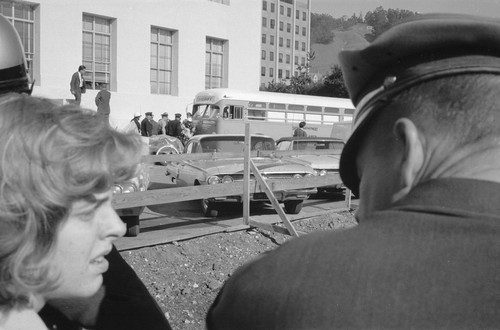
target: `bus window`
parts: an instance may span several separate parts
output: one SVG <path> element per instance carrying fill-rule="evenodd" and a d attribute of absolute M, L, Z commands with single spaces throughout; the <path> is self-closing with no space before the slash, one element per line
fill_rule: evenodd
<path fill-rule="evenodd" d="M 304 121 L 304 114 L 302 113 L 287 113 L 287 122 L 296 123 L 300 123 L 298 122 Z"/>
<path fill-rule="evenodd" d="M 277 109 L 286 110 L 286 105 L 282 103 L 269 103 L 269 109 Z"/>
<path fill-rule="evenodd" d="M 335 122 L 339 122 L 340 120 L 340 116 L 328 115 L 323 115 L 323 123 L 328 125 L 329 124 L 333 124 Z"/>
<path fill-rule="evenodd" d="M 266 110 L 250 109 L 248 109 L 248 119 L 251 120 L 265 120 L 266 114 Z"/>
<path fill-rule="evenodd" d="M 336 113 L 336 114 L 340 113 L 340 109 L 338 108 L 329 107 L 325 107 L 324 112 L 327 113 Z"/>
<path fill-rule="evenodd" d="M 288 110 L 303 111 L 304 111 L 304 106 L 302 105 L 291 104 L 288 106 Z"/>
<path fill-rule="evenodd" d="M 315 124 L 321 124 L 321 115 L 319 114 L 306 114 L 306 123 Z"/>
<path fill-rule="evenodd" d="M 218 106 L 210 105 L 197 105 L 193 106 L 193 117 L 194 119 L 205 118 L 215 118 L 220 115 L 219 114 L 219 108 Z"/>
<path fill-rule="evenodd" d="M 343 121 L 346 122 L 352 122 L 352 116 L 343 116 Z"/>
<path fill-rule="evenodd" d="M 282 112 L 268 111 L 268 121 L 279 122 L 285 122 L 286 120 L 286 113 L 284 112 Z"/>
<path fill-rule="evenodd" d="M 223 118 L 226 119 L 242 119 L 243 117 L 243 107 L 241 106 L 225 106 L 223 112 Z"/>
<path fill-rule="evenodd" d="M 232 109 L 232 118 L 235 119 L 242 119 L 243 117 L 243 107 L 239 106 L 234 106 L 234 109 Z M 233 108 L 232 106 L 231 108 Z"/>
<path fill-rule="evenodd" d="M 322 107 L 318 106 L 307 106 L 307 111 L 310 112 L 322 112 Z"/>

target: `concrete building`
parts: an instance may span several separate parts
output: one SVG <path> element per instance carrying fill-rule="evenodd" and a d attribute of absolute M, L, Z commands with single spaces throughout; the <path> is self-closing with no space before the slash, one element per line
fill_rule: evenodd
<path fill-rule="evenodd" d="M 310 48 L 310 24 L 311 0 L 262 0 L 262 28 L 261 51 L 261 85 L 265 85 L 272 81 L 282 81 L 290 78 L 294 75 L 299 74 L 298 67 L 307 65 L 307 54 Z"/>
<path fill-rule="evenodd" d="M 5 1 L 0 2 L 0 13 L 11 20 L 21 36 L 28 59 L 31 74 L 35 82 L 33 95 L 62 100 L 73 100 L 69 86 L 71 77 L 81 64 L 86 66 L 87 93 L 83 94 L 81 106 L 96 110 L 94 99 L 102 83 L 107 83 L 111 94 L 111 125 L 120 128 L 126 125 L 136 112 L 153 111 L 157 120 L 165 110 L 172 117 L 177 112 L 185 114 L 196 93 L 207 88 L 224 87 L 254 91 L 259 89 L 261 0 L 61 0 Z"/>

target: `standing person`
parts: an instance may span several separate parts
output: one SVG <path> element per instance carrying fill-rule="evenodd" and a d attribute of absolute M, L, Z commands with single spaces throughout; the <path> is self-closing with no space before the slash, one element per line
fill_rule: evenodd
<path fill-rule="evenodd" d="M 271 253 L 237 271 L 224 286 L 210 309 L 207 319 L 207 329 L 500 329 L 500 323 L 500 238 L 500 207 L 498 201 L 500 186 L 500 38 L 500 20 L 463 15 L 423 15 L 389 29 L 364 49 L 340 52 L 340 61 L 350 97 L 356 106 L 352 133 L 341 155 L 340 174 L 345 185 L 359 195 L 358 226 L 342 232 L 316 233 L 292 240 Z"/>
<path fill-rule="evenodd" d="M 153 134 L 153 125 L 151 121 L 153 119 L 153 115 L 152 112 L 147 112 L 145 113 L 145 117 L 141 122 L 141 135 L 147 137 L 152 136 Z"/>
<path fill-rule="evenodd" d="M 109 124 L 110 106 L 110 102 L 111 94 L 107 89 L 107 84 L 103 82 L 100 86 L 101 89 L 97 94 L 95 98 L 95 102 L 97 107 L 97 113 L 102 119 L 105 123 Z"/>
<path fill-rule="evenodd" d="M 181 120 L 181 116 L 183 116 L 179 113 L 175 113 L 175 120 L 170 120 L 167 125 L 167 135 L 169 135 L 177 138 L 181 138 L 182 131 Z"/>
<path fill-rule="evenodd" d="M 3 191 L 0 197 L 0 206 L 11 197 L 21 202 L 15 206 L 20 206 L 39 203 L 38 210 L 50 212 L 58 210 L 48 208 L 43 203 L 53 196 L 52 192 L 65 193 L 67 198 L 76 197 L 72 189 L 76 180 L 84 186 L 85 178 L 97 178 L 114 166 L 129 164 L 133 158 L 115 164 L 103 161 L 106 166 L 93 166 L 99 162 L 93 156 L 107 157 L 110 161 L 121 150 L 126 150 L 125 155 L 132 151 L 132 158 L 141 153 L 127 149 L 129 142 L 108 148 L 105 153 L 93 152 L 91 156 L 85 157 L 91 149 L 98 150 L 102 149 L 90 147 L 82 148 L 81 144 L 67 137 L 80 134 L 83 126 L 84 132 L 75 139 L 80 142 L 87 138 L 95 142 L 108 134 L 109 126 L 101 131 L 98 120 L 95 126 L 98 135 L 92 136 L 93 124 L 86 130 L 78 116 L 69 115 L 64 111 L 60 117 L 58 111 L 50 111 L 40 117 L 44 102 L 40 101 L 42 103 L 34 105 L 28 102 L 21 112 L 0 111 L 0 125 L 5 126 L 0 135 L 0 148 L 11 151 L 18 147 L 24 149 L 14 153 L 12 157 L 5 158 L 0 167 L 0 181 L 8 180 L 13 187 L 32 180 L 42 180 L 46 188 L 42 194 L 31 196 L 43 188 L 29 183 L 29 191 L 21 192 L 14 196 L 7 192 L 8 184 L 2 184 Z M 77 299 L 75 293 L 66 299 L 60 299 L 59 295 L 53 295 L 39 313 L 48 328 L 65 330 L 85 328 L 115 330 L 133 330 L 142 328 L 159 330 L 171 328 L 161 310 L 133 269 L 129 266 L 113 245 L 112 251 L 104 257 L 109 263 L 109 270 L 103 274 L 103 283 L 95 295 Z M 0 94 L 13 93 L 31 94 L 32 90 L 26 68 L 26 61 L 18 34 L 9 21 L 0 14 L 0 71 L 11 72 L 10 76 L 0 75 Z M 20 222 L 13 226 L 0 225 L 1 263 L 7 263 L 7 259 L 12 260 L 7 254 L 15 251 L 2 248 L 8 240 L 15 237 L 17 241 L 11 248 L 17 243 L 29 248 L 23 251 L 29 253 L 34 252 L 29 246 L 33 241 L 25 240 L 26 236 L 37 237 L 37 250 L 40 256 L 48 251 L 39 244 L 41 240 L 45 240 L 45 247 L 52 242 L 44 239 L 55 233 L 50 230 L 43 235 L 29 235 L 33 230 L 40 231 L 44 227 L 38 227 L 30 220 L 30 229 L 21 235 L 11 234 L 14 229 L 21 230 L 25 224 Z M 39 168 L 39 162 L 26 162 L 26 154 L 44 152 L 43 168 L 35 175 L 28 175 L 24 172 L 16 174 L 16 180 L 11 180 L 10 175 L 2 176 L 5 170 L 25 169 L 25 164 L 30 164 L 32 169 Z M 47 259 L 31 256 L 25 265 L 20 267 L 13 262 L 11 266 L 17 267 L 17 271 L 23 271 L 23 277 L 13 278 L 9 275 L 0 274 L 0 281 L 8 280 L 31 280 L 26 275 L 33 275 L 37 273 L 35 268 L 26 269 L 29 263 L 40 261 L 38 265 L 42 266 Z M 1 283 L 0 288 L 2 301 L 0 310 L 4 313 L 16 304 L 8 295 L 14 293 L 23 295 L 26 287 L 19 289 L 15 283 L 7 295 L 3 290 L 8 284 Z M 58 226 L 58 240 L 62 239 L 65 225 L 55 213 L 46 229 L 53 229 Z M 40 323 L 31 310 L 19 305 L 17 311 L 25 311 L 24 321 L 32 320 L 38 325 L 29 325 L 29 329 L 35 329 Z M 65 163 L 53 161 L 64 151 L 69 151 L 81 158 L 76 165 L 74 159 L 65 159 Z M 54 166 L 74 166 L 66 172 L 43 172 L 54 168 Z M 9 214 L 2 211 L 0 222 L 5 221 L 15 213 Z M 114 139 L 104 139 L 102 143 L 104 150 Z M 81 279 L 74 279 L 71 285 L 82 285 Z M 13 268 L 1 266 L 0 272 L 8 272 Z M 50 181 L 59 175 L 59 184 L 55 185 Z M 50 122 L 59 123 L 58 128 L 48 127 Z M 35 129 L 27 131 L 24 125 L 34 125 Z M 27 211 L 24 215 L 31 218 L 35 213 Z M 50 143 L 47 133 L 57 139 Z M 78 236 L 73 243 L 78 243 L 84 236 Z M 15 160 L 20 157 L 24 157 L 20 164 Z M 59 125 L 65 117 L 63 130 Z M 34 289 L 36 283 L 32 282 L 30 288 Z M 40 144 L 42 138 L 49 142 Z M 108 231 L 102 229 L 98 231 L 102 234 Z M 115 175 L 121 172 L 108 173 L 108 175 Z M 84 176 L 85 171 L 93 174 Z M 79 193 L 83 194 L 85 189 L 80 189 Z M 74 110 L 74 105 L 63 108 L 70 108 Z M 46 290 L 42 285 L 37 289 Z M 18 143 L 23 143 L 26 147 L 21 147 Z M 63 262 L 67 267 L 72 268 L 67 263 Z M 4 301 L 8 301 L 8 306 L 4 305 Z M 99 259 L 99 264 L 106 264 Z M 56 247 L 60 252 L 62 246 Z M 41 304 L 32 307 L 40 308 Z M 120 175 L 128 175 L 124 171 Z M 69 178 L 64 183 L 67 174 Z M 26 201 L 27 195 L 31 200 Z M 60 276 L 66 280 L 67 276 Z M 80 258 L 75 256 L 74 261 Z"/>
<path fill-rule="evenodd" d="M 166 130 L 167 124 L 169 121 L 167 112 L 165 112 L 161 114 L 161 118 L 158 122 L 159 126 L 158 133 L 160 135 L 166 135 Z"/>
<path fill-rule="evenodd" d="M 140 119 L 141 115 L 139 112 L 135 112 L 133 117 L 124 129 L 123 131 L 127 133 L 136 133 L 140 135 L 141 135 L 141 124 Z"/>
<path fill-rule="evenodd" d="M 299 123 L 299 127 L 295 129 L 293 133 L 293 137 L 307 137 L 307 133 L 305 132 L 304 128 L 306 124 L 303 120 L 302 122 Z"/>
<path fill-rule="evenodd" d="M 83 65 L 78 66 L 78 71 L 73 74 L 70 83 L 70 89 L 71 93 L 75 96 L 75 103 L 80 106 L 81 100 L 81 94 L 85 94 L 86 90 L 85 80 L 83 75 L 84 75 L 86 71 L 86 67 Z"/>
<path fill-rule="evenodd" d="M 152 118 L 151 118 L 150 122 L 152 125 L 152 133 L 150 134 L 154 135 L 158 135 L 159 130 L 160 126 L 159 123 Z"/>

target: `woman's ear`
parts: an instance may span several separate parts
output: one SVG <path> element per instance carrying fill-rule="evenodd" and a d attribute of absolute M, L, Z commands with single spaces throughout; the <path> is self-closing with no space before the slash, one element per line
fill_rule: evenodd
<path fill-rule="evenodd" d="M 396 139 L 397 149 L 402 152 L 400 159 L 401 163 L 400 178 L 401 189 L 393 195 L 393 201 L 396 201 L 408 194 L 418 179 L 418 176 L 424 164 L 424 146 L 417 128 L 411 120 L 407 118 L 400 118 L 393 124 L 393 133 Z"/>

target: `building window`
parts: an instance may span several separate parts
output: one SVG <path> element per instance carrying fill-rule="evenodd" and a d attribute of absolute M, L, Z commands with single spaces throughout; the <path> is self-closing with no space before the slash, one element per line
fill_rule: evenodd
<path fill-rule="evenodd" d="M 295 56 L 294 59 L 294 65 L 298 65 L 299 59 L 298 61 L 298 56 Z"/>
<path fill-rule="evenodd" d="M 267 11 L 267 1 L 263 1 L 263 11 Z"/>
<path fill-rule="evenodd" d="M 306 36 L 306 27 L 302 27 L 302 36 Z"/>
<path fill-rule="evenodd" d="M 269 68 L 269 77 L 274 77 L 274 69 L 273 68 Z"/>
<path fill-rule="evenodd" d="M 274 13 L 275 11 L 275 4 L 273 3 L 271 3 L 271 12 Z"/>
<path fill-rule="evenodd" d="M 288 70 L 286 70 L 286 79 L 289 79 L 290 77 L 290 71 Z"/>
<path fill-rule="evenodd" d="M 290 64 L 290 55 L 287 54 L 286 57 L 286 63 L 289 64 Z"/>
<path fill-rule="evenodd" d="M 301 65 L 304 66 L 305 64 L 305 57 L 301 57 Z"/>
<path fill-rule="evenodd" d="M 299 27 L 297 24 L 295 27 L 295 34 L 297 34 L 298 36 L 299 32 Z"/>
<path fill-rule="evenodd" d="M 302 42 L 302 51 L 306 51 L 306 46 L 305 42 Z"/>
<path fill-rule="evenodd" d="M 266 34 L 262 34 L 262 43 L 265 44 L 266 42 Z"/>
<path fill-rule="evenodd" d="M 224 50 L 225 44 L 223 40 L 216 39 L 212 38 L 206 38 L 206 68 L 205 87 L 206 89 L 223 87 L 223 70 Z"/>
<path fill-rule="evenodd" d="M 282 69 L 278 69 L 278 78 L 282 78 Z"/>
<path fill-rule="evenodd" d="M 273 29 L 275 28 L 275 21 L 276 20 L 272 19 L 270 21 L 270 28 Z"/>
<path fill-rule="evenodd" d="M 286 46 L 288 48 L 292 47 L 291 46 L 291 39 L 287 39 Z"/>
<path fill-rule="evenodd" d="M 284 15 L 284 6 L 280 5 L 280 14 L 283 15 Z"/>
<path fill-rule="evenodd" d="M 291 7 L 287 8 L 287 17 L 291 17 L 291 8 L 289 8 Z"/>
<path fill-rule="evenodd" d="M 266 52 L 267 51 L 263 50 L 261 52 L 261 59 L 264 60 L 266 59 Z"/>
<path fill-rule="evenodd" d="M 269 59 L 270 61 L 274 61 L 274 52 L 271 51 L 269 54 Z"/>
<path fill-rule="evenodd" d="M 8 19 L 13 25 L 18 33 L 22 43 L 27 64 L 27 69 L 30 77 L 34 78 L 33 65 L 33 61 L 35 54 L 35 22 L 34 11 L 35 7 L 25 2 L 21 3 L 17 2 L 6 2 L 2 1 L 0 4 L 0 13 Z"/>
<path fill-rule="evenodd" d="M 275 39 L 274 35 L 270 35 L 270 45 L 274 45 L 274 41 Z"/>
<path fill-rule="evenodd" d="M 110 19 L 89 15 L 83 15 L 83 59 L 82 64 L 86 66 L 85 80 L 86 80 L 86 89 L 100 89 L 100 85 L 103 83 L 109 84 L 111 80 L 111 25 L 112 21 Z"/>
<path fill-rule="evenodd" d="M 282 47 L 283 47 L 283 38 L 281 37 L 279 37 L 279 46 Z"/>
<path fill-rule="evenodd" d="M 284 24 L 281 20 L 279 23 L 279 30 L 282 31 L 283 31 Z"/>
<path fill-rule="evenodd" d="M 173 38 L 174 32 L 169 30 L 151 27 L 151 53 L 150 74 L 151 94 L 172 94 L 173 61 Z"/>
<path fill-rule="evenodd" d="M 306 21 L 307 19 L 307 14 L 308 13 L 304 12 L 303 11 L 302 16 L 303 21 Z"/>
<path fill-rule="evenodd" d="M 299 41 L 296 40 L 295 43 L 295 50 L 299 50 Z"/>
<path fill-rule="evenodd" d="M 300 19 L 300 11 L 298 10 L 296 10 L 296 19 Z"/>
<path fill-rule="evenodd" d="M 262 25 L 263 27 L 267 27 L 267 19 L 268 18 L 264 17 L 262 19 Z"/>
<path fill-rule="evenodd" d="M 283 61 L 283 54 L 281 53 L 279 53 L 279 63 L 282 63 Z"/>
<path fill-rule="evenodd" d="M 261 76 L 265 76 L 266 74 L 266 68 L 265 67 L 261 67 Z"/>
<path fill-rule="evenodd" d="M 290 33 L 291 31 L 291 24 L 289 23 L 287 23 L 287 32 Z"/>

